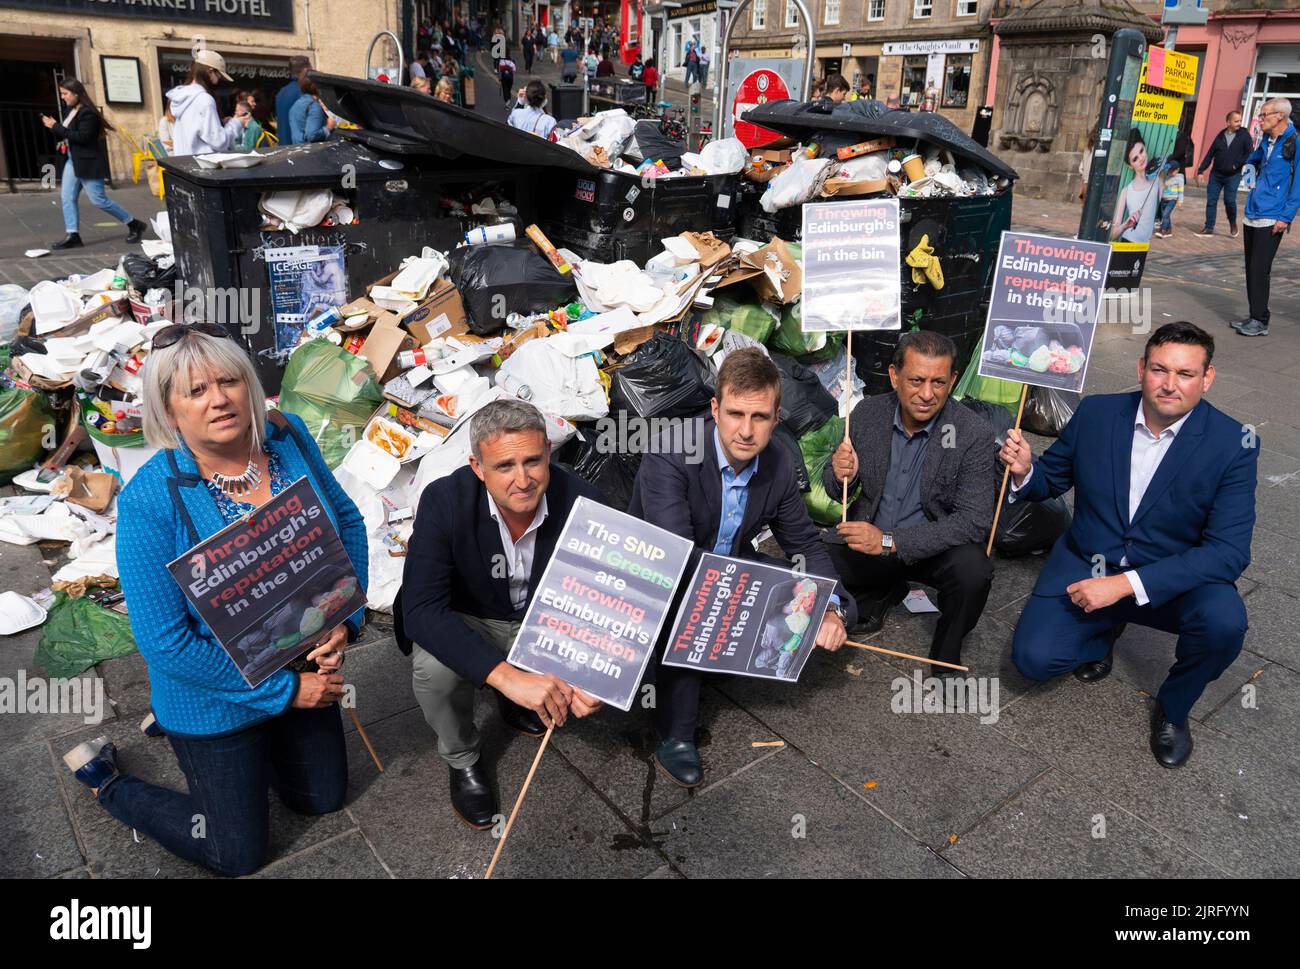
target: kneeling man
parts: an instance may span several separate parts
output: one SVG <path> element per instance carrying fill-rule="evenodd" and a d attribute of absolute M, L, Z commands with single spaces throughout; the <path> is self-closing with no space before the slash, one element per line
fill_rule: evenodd
<path fill-rule="evenodd" d="M 491 827 L 498 806 L 480 759 L 480 734 L 473 720 L 474 690 L 487 684 L 497 691 L 501 715 L 509 726 L 531 737 L 541 737 L 550 725 L 562 726 L 568 715 L 584 717 L 600 707 L 598 700 L 552 676 L 534 674 L 508 665 L 504 659 L 516 637 L 532 593 L 541 578 L 576 498 L 601 499 L 595 489 L 572 473 L 550 463 L 551 450 L 542 416 L 531 404 L 505 398 L 485 405 L 470 420 L 471 455 L 468 466 L 429 484 L 421 495 L 404 569 L 402 589 L 394 607 L 399 645 L 412 656 L 414 692 L 426 719 L 438 736 L 439 752 L 449 766 L 452 807 L 465 823 L 479 829 Z"/>
<path fill-rule="evenodd" d="M 699 419 L 693 435 L 681 434 L 682 441 L 704 441 L 703 454 L 680 448 L 645 454 L 638 473 L 629 513 L 693 541 L 698 549 L 737 558 L 765 560 L 755 549 L 754 539 L 768 527 L 783 551 L 809 575 L 838 578 L 800 495 L 792 463 L 782 447 L 768 448 L 779 417 L 781 372 L 763 349 L 749 348 L 729 353 L 718 372 L 711 417 Z M 702 672 L 663 665 L 657 660 L 655 722 L 659 742 L 656 755 L 660 767 L 681 787 L 694 787 L 702 781 L 702 768 L 695 739 Z M 851 624 L 854 610 L 846 617 L 840 612 L 844 589 L 840 584 L 816 636 L 816 646 L 837 651 L 846 640 L 846 618 Z M 779 668 L 780 659 L 767 650 L 764 664 Z M 792 563 L 767 560 L 782 568 Z"/>
<path fill-rule="evenodd" d="M 1085 397 L 1055 443 L 1036 462 L 1019 432 L 1011 431 L 1000 455 L 1011 472 L 1014 500 L 1044 500 L 1074 488 L 1075 510 L 1071 528 L 1054 546 L 1019 621 L 1013 640 L 1013 660 L 1025 676 L 1042 681 L 1072 670 L 1085 683 L 1100 680 L 1111 671 L 1113 644 L 1124 624 L 1133 622 L 1177 634 L 1176 659 L 1157 695 L 1152 711 L 1150 747 L 1160 765 L 1174 769 L 1185 763 L 1193 749 L 1187 716 L 1202 693 L 1239 655 L 1247 627 L 1246 610 L 1234 584 L 1250 560 L 1259 443 L 1255 435 L 1202 399 L 1214 381 L 1213 337 L 1189 321 L 1164 324 L 1150 338 L 1137 368 L 1141 392 Z"/>
<path fill-rule="evenodd" d="M 868 634 L 881 630 L 887 609 L 907 596 L 909 578 L 937 588 L 939 613 L 929 658 L 959 664 L 963 639 L 978 623 L 990 590 L 993 570 L 982 545 L 991 527 L 996 496 L 995 431 L 982 417 L 949 397 L 956 378 L 956 347 L 946 335 L 919 330 L 901 335 L 889 373 L 894 393 L 868 398 L 857 405 L 850 418 L 850 439 L 841 444 L 822 473 L 829 494 L 840 495 L 842 482 L 848 480 L 850 493 L 861 484 L 861 494 L 849 508 L 848 521 L 836 527 L 847 545 L 827 544 L 842 581 L 856 598 L 860 617 Z"/>

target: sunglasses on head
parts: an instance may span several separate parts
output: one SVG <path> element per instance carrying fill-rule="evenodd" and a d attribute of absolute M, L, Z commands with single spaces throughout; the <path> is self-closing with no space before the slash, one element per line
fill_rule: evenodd
<path fill-rule="evenodd" d="M 231 338 L 229 332 L 221 325 L 205 322 L 197 322 L 192 324 L 174 324 L 164 328 L 154 335 L 152 342 L 152 350 L 159 350 L 164 349 L 178 342 L 192 331 L 218 338 Z"/>

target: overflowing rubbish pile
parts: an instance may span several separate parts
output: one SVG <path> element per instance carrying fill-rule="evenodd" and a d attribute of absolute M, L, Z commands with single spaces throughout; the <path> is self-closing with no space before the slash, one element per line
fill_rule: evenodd
<path fill-rule="evenodd" d="M 285 349 L 278 393 L 267 403 L 303 418 L 334 474 L 363 514 L 369 540 L 369 607 L 389 611 L 396 596 L 419 495 L 426 485 L 466 464 L 469 452 L 468 419 L 486 403 L 506 395 L 530 401 L 544 414 L 556 459 L 596 486 L 612 506 L 627 507 L 641 459 L 663 422 L 707 413 L 721 360 L 740 348 L 761 346 L 782 372 L 781 422 L 772 441 L 790 453 L 809 512 L 820 525 L 840 521 L 839 496 L 825 493 L 820 473 L 844 434 L 844 418 L 869 388 L 849 364 L 842 334 L 802 332 L 802 250 L 795 233 L 737 233 L 740 182 L 755 187 L 767 212 L 792 209 L 814 198 L 878 194 L 910 199 L 993 197 L 1008 190 L 1008 177 L 941 143 L 829 129 L 752 152 L 731 138 L 690 153 L 652 121 L 636 121 L 617 108 L 580 121 L 558 141 L 598 168 L 594 181 L 582 168 L 550 172 L 564 206 L 531 220 L 507 194 L 448 190 L 438 205 L 467 223 L 460 242 L 385 254 L 372 282 L 339 279 L 342 291 L 309 310 Z M 83 597 L 121 610 L 114 547 L 116 494 L 154 453 L 142 437 L 141 375 L 159 330 L 194 313 L 175 298 L 177 276 L 166 214 L 161 214 L 145 249 L 87 276 L 0 288 L 0 484 L 13 480 L 23 493 L 0 500 L 0 542 L 66 542 L 68 562 L 54 575 L 61 598 L 23 606 L 32 614 Z M 332 190 L 297 187 L 259 193 L 263 231 L 360 227 L 356 203 Z M 963 274 L 932 228 L 918 246 L 905 247 L 918 289 L 936 289 Z M 1015 401 L 999 381 L 967 388 L 971 404 Z M 1030 367 L 1072 365 L 1068 345 L 1045 361 L 1026 355 Z M 1007 541 L 1017 552 L 1039 547 L 1023 528 Z M 928 324 L 905 305 L 905 327 Z M 1060 414 L 1054 399 L 1040 408 L 1049 422 Z"/>

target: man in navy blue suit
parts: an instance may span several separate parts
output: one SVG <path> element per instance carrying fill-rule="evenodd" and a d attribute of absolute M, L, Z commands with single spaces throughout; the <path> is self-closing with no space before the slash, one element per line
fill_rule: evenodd
<path fill-rule="evenodd" d="M 1259 443 L 1255 433 L 1201 399 L 1214 382 L 1213 337 L 1189 321 L 1163 325 L 1150 338 L 1137 368 L 1141 392 L 1085 397 L 1057 440 L 1036 462 L 1019 432 L 1012 430 L 999 456 L 1011 470 L 1014 500 L 1044 500 L 1075 488 L 1075 515 L 1070 529 L 1051 551 L 1014 633 L 1013 660 L 1030 679 L 1046 680 L 1072 670 L 1083 682 L 1096 682 L 1110 673 L 1114 641 L 1129 621 L 1178 634 L 1176 659 L 1158 693 L 1152 710 L 1150 747 L 1160 765 L 1182 767 L 1193 749 L 1187 717 L 1200 694 L 1238 657 L 1247 627 L 1246 610 L 1234 584 L 1250 560 Z"/>
<path fill-rule="evenodd" d="M 780 413 L 782 372 L 761 348 L 745 348 L 728 354 L 718 373 L 710 418 L 696 420 L 695 433 L 682 435 L 682 441 L 706 441 L 702 453 L 682 447 L 655 449 L 643 456 L 628 513 L 693 541 L 698 549 L 750 560 L 763 560 L 756 550 L 755 538 L 769 528 L 784 553 L 805 573 L 839 580 L 833 563 L 821 541 L 800 494 L 790 458 L 782 447 L 769 447 Z M 689 788 L 702 783 L 703 769 L 695 739 L 702 672 L 656 664 L 655 728 L 658 735 L 657 762 L 675 784 Z M 853 626 L 857 608 L 839 582 L 814 644 L 834 652 L 846 641 L 846 629 Z"/>

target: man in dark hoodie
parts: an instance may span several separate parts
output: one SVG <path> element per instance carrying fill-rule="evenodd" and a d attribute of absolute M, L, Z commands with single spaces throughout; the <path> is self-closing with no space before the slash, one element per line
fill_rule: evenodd
<path fill-rule="evenodd" d="M 1213 235 L 1219 198 L 1222 193 L 1231 236 L 1236 238 L 1239 234 L 1237 214 L 1237 193 L 1243 167 L 1254 147 L 1250 134 L 1242 128 L 1242 113 L 1234 109 L 1226 115 L 1227 126 L 1217 134 L 1197 170 L 1198 183 L 1205 185 L 1205 172 L 1212 167 L 1207 188 L 1207 204 L 1204 228 L 1196 234 L 1202 236 Z"/>

